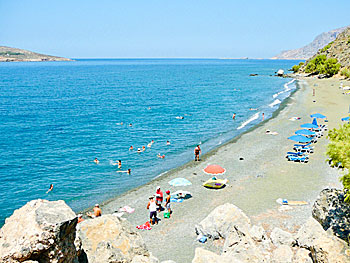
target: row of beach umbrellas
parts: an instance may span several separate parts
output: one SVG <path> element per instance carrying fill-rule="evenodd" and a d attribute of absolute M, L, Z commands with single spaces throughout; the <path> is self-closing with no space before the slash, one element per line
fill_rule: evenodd
<path fill-rule="evenodd" d="M 319 127 L 318 122 L 317 124 L 317 119 L 326 119 L 326 116 L 322 115 L 324 114 L 317 113 L 309 116 L 313 118 L 313 119 L 312 123 L 307 123 L 300 125 L 301 128 L 305 128 L 303 129 L 298 130 L 294 133 L 297 135 L 290 136 L 288 139 L 301 143 L 307 143 L 311 142 L 312 139 L 304 136 L 314 136 L 317 134 L 313 131 L 307 129 L 315 129 Z"/>

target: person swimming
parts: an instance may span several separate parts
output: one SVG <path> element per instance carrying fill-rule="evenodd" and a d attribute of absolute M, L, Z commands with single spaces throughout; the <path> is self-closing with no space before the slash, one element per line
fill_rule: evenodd
<path fill-rule="evenodd" d="M 99 164 L 99 160 L 96 158 L 95 157 L 94 162 L 97 164 Z"/>
<path fill-rule="evenodd" d="M 138 148 L 137 153 L 141 153 L 142 152 L 141 148 Z"/>
<path fill-rule="evenodd" d="M 129 151 L 132 150 L 133 150 L 133 146 L 130 146 Z"/>
<path fill-rule="evenodd" d="M 177 116 L 176 119 L 184 119 L 184 117 L 182 116 Z"/>
<path fill-rule="evenodd" d="M 50 186 L 46 193 L 46 194 L 53 190 L 53 184 L 50 184 Z"/>
<path fill-rule="evenodd" d="M 126 173 L 130 175 L 131 173 L 131 169 L 129 168 L 128 170 L 124 171 L 119 171 L 121 170 L 117 171 L 115 172 L 122 173 Z"/>
<path fill-rule="evenodd" d="M 170 145 L 170 141 L 168 139 L 166 143 L 168 145 Z"/>
<path fill-rule="evenodd" d="M 142 146 L 142 151 L 145 151 L 146 150 L 145 146 Z"/>
<path fill-rule="evenodd" d="M 132 127 L 132 123 L 131 124 L 130 122 L 129 127 Z"/>
<path fill-rule="evenodd" d="M 165 157 L 164 153 L 162 156 L 159 152 L 157 156 L 157 157 L 162 159 L 166 158 Z"/>
<path fill-rule="evenodd" d="M 114 163 L 111 164 L 115 166 L 116 165 L 118 165 L 118 168 L 121 169 L 122 165 L 121 160 L 119 160 Z"/>

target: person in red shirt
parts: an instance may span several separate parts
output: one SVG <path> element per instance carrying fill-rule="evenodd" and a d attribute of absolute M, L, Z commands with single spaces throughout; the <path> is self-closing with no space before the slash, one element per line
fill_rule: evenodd
<path fill-rule="evenodd" d="M 163 193 L 160 188 L 160 186 L 158 186 L 156 190 L 156 202 L 158 207 L 158 211 L 161 211 L 163 198 Z"/>

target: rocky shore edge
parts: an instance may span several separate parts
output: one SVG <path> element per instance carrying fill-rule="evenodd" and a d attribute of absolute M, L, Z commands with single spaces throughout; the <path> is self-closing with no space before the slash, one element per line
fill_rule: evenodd
<path fill-rule="evenodd" d="M 115 214 L 104 215 L 98 218 L 86 220 L 78 224 L 78 217 L 64 201 L 49 201 L 40 199 L 31 201 L 13 213 L 11 217 L 7 218 L 5 224 L 0 231 L 0 262 L 13 263 L 23 262 L 30 263 L 56 262 L 97 263 L 127 262 L 134 263 L 159 263 L 159 260 L 150 253 L 138 230 L 132 227 L 127 220 Z M 235 205 L 228 203 L 217 207 L 203 220 L 194 229 L 199 236 L 205 236 L 210 241 L 223 248 L 220 255 L 205 249 L 206 244 L 196 250 L 192 263 L 217 262 L 257 263 L 266 262 L 282 263 L 295 262 L 340 262 L 350 262 L 350 249 L 348 245 L 350 232 L 350 205 L 344 202 L 344 191 L 332 188 L 323 190 L 313 205 L 312 216 L 295 234 L 276 227 L 268 233 L 261 225 L 252 225 L 251 220 Z M 168 260 L 161 263 L 170 263 L 175 261 Z"/>

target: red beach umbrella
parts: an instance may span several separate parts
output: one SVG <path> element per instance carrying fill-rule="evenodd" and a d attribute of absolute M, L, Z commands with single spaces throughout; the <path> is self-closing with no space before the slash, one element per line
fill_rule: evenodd
<path fill-rule="evenodd" d="M 204 172 L 208 174 L 215 175 L 224 174 L 226 171 L 227 170 L 223 168 L 219 165 L 212 164 L 214 165 L 209 165 L 204 169 L 203 170 Z"/>

